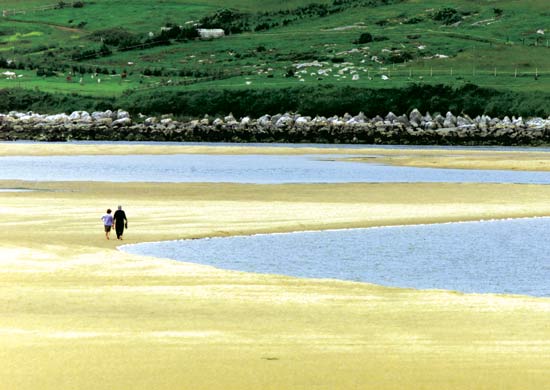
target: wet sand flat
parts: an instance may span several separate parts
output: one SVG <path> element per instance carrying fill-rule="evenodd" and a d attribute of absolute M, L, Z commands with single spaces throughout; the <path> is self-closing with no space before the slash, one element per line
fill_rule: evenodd
<path fill-rule="evenodd" d="M 0 194 L 0 389 L 290 389 L 423 388 L 458 389 L 545 388 L 550 367 L 550 299 L 519 296 L 464 294 L 448 291 L 421 291 L 331 280 L 314 280 L 226 271 L 199 265 L 131 255 L 115 250 L 121 242 L 104 240 L 100 218 L 106 208 L 122 204 L 128 215 L 129 226 L 124 243 L 225 235 L 535 216 L 550 216 L 550 186 L 500 184 L 441 184 L 421 183 L 288 185 L 47 182 L 2 181 L 0 188 L 22 188 L 36 191 Z"/>

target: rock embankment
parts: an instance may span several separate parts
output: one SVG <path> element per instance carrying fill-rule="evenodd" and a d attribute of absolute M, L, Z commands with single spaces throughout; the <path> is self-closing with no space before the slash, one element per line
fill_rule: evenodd
<path fill-rule="evenodd" d="M 237 119 L 231 115 L 221 118 L 213 118 L 206 116 L 202 119 L 186 121 L 178 121 L 169 116 L 132 118 L 128 112 L 121 110 L 89 113 L 84 111 L 79 111 L 69 114 L 43 115 L 31 112 L 26 113 L 14 112 L 0 115 L 0 140 L 70 141 L 75 140 L 180 141 L 228 142 L 351 143 L 384 144 L 441 144 L 464 145 L 537 145 L 550 144 L 550 119 L 536 118 L 525 119 L 513 117 L 494 118 L 484 115 L 472 118 L 466 115 L 455 116 L 449 111 L 445 116 L 438 114 L 433 116 L 428 113 L 424 115 L 415 109 L 408 115 L 396 115 L 390 112 L 386 117 L 377 116 L 370 119 L 361 113 L 355 116 L 312 117 L 293 114 L 266 115 L 255 119 L 248 117 Z"/>

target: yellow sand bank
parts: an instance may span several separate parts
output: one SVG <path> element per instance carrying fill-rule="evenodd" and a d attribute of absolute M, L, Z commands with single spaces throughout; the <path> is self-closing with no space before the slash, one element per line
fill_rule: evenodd
<path fill-rule="evenodd" d="M 130 219 L 125 243 L 218 235 L 461 220 L 550 215 L 550 186 L 471 184 L 372 184 L 282 185 L 0 182 L 0 188 L 29 188 L 38 192 L 0 194 L 0 389 L 133 389 L 274 389 L 547 389 L 550 366 L 550 300 L 518 296 L 470 295 L 444 291 L 418 291 L 339 281 L 312 280 L 224 271 L 205 266 L 130 255 L 114 250 L 120 242 L 104 240 L 100 218 L 106 208 L 122 203 Z"/>
<path fill-rule="evenodd" d="M 493 151 L 487 152 L 477 151 L 464 153 L 456 151 L 450 153 L 440 150 L 441 151 L 416 153 L 418 151 L 406 152 L 400 155 L 385 154 L 381 153 L 375 157 L 363 158 L 348 158 L 347 161 L 373 162 L 392 165 L 403 166 L 433 168 L 470 169 L 501 170 L 544 171 L 550 171 L 550 153 L 546 152 L 503 152 Z"/>

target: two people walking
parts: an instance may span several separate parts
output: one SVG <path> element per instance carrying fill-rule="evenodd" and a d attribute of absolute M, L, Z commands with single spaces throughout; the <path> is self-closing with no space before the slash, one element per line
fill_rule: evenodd
<path fill-rule="evenodd" d="M 119 204 L 117 211 L 111 216 L 112 209 L 107 209 L 106 214 L 101 218 L 104 224 L 105 235 L 108 240 L 110 239 L 110 233 L 113 226 L 117 236 L 117 239 L 122 240 L 123 233 L 125 228 L 128 229 L 128 223 L 126 215 Z"/>

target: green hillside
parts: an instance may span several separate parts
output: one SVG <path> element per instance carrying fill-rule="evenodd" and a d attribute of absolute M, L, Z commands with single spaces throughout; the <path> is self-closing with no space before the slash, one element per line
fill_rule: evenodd
<path fill-rule="evenodd" d="M 0 20 L 0 72 L 14 72 L 0 79 L 0 88 L 22 88 L 57 93 L 75 93 L 103 98 L 117 98 L 124 94 L 172 91 L 226 89 L 265 90 L 308 87 L 402 88 L 415 84 L 445 85 L 458 88 L 471 84 L 496 89 L 502 93 L 550 93 L 550 12 L 547 0 L 456 0 L 452 1 L 384 0 L 288 0 L 284 1 L 216 0 L 113 1 L 107 0 L 60 2 L 49 0 L 3 0 L 1 6 L 4 15 Z M 197 38 L 197 27 L 225 29 L 224 38 L 205 40 Z"/>

